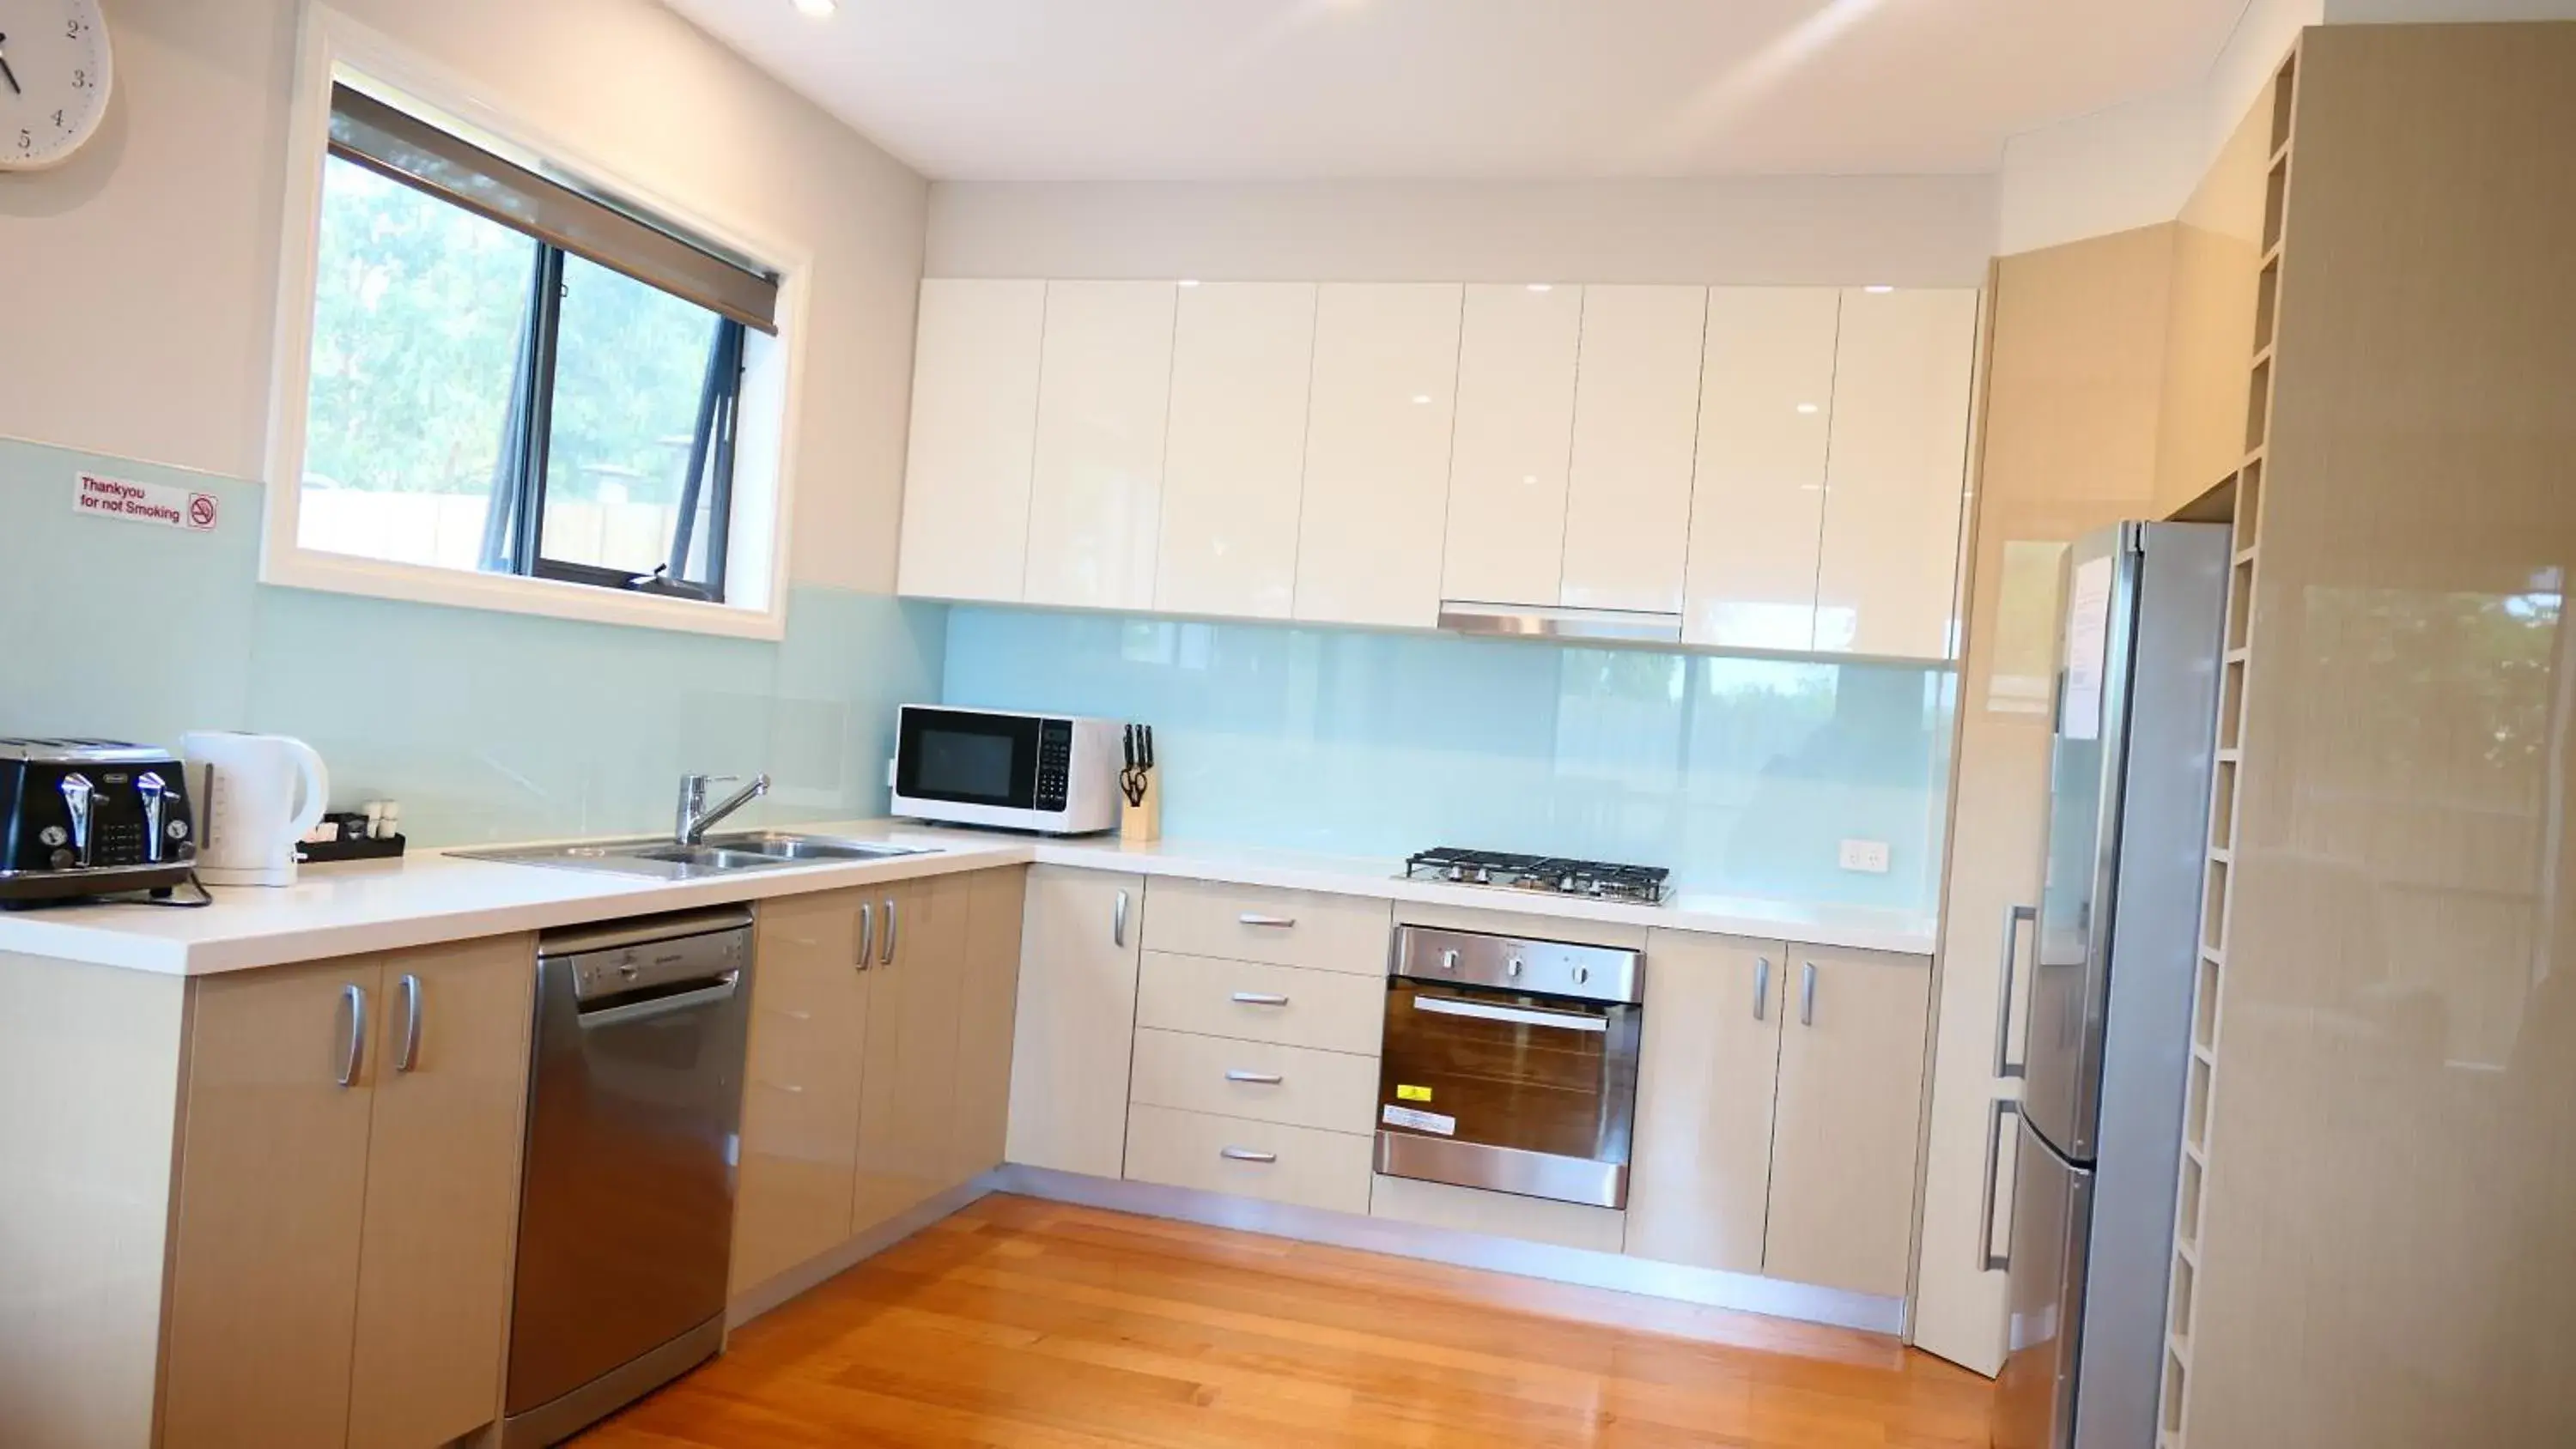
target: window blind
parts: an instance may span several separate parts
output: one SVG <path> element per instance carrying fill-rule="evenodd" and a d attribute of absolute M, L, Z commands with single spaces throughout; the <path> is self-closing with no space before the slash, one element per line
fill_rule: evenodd
<path fill-rule="evenodd" d="M 330 153 L 766 333 L 775 334 L 778 281 L 668 230 L 498 156 L 345 84 L 333 85 L 329 148 Z"/>

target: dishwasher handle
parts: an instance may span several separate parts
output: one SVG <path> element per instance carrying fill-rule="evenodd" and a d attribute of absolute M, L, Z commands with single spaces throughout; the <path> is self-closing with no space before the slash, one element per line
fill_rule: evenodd
<path fill-rule="evenodd" d="M 631 1023 L 726 1002 L 735 996 L 739 988 L 740 972 L 727 973 L 701 986 L 671 994 L 594 1009 L 582 1009 L 575 1014 L 581 1029 L 590 1030 Z"/>

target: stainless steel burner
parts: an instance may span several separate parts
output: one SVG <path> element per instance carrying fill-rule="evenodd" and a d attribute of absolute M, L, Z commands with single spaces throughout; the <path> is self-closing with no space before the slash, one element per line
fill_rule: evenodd
<path fill-rule="evenodd" d="M 1669 872 L 1665 868 L 1444 847 L 1414 854 L 1407 859 L 1404 877 L 1520 890 L 1636 904 L 1661 904 L 1666 897 Z"/>

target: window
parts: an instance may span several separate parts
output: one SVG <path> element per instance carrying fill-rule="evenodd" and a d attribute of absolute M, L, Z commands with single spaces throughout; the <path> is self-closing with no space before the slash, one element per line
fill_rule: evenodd
<path fill-rule="evenodd" d="M 633 208 L 494 154 L 345 84 L 334 84 L 321 186 L 302 456 L 291 539 L 300 549 L 414 566 L 525 576 L 719 603 L 726 598 L 746 349 L 753 334 L 775 333 L 776 278 Z"/>

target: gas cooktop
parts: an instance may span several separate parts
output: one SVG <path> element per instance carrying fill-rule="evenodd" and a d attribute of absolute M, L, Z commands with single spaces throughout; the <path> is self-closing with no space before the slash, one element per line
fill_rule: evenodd
<path fill-rule="evenodd" d="M 1443 847 L 1417 853 L 1407 858 L 1404 878 L 1496 887 L 1633 904 L 1654 905 L 1664 902 L 1669 872 L 1666 868 Z"/>

